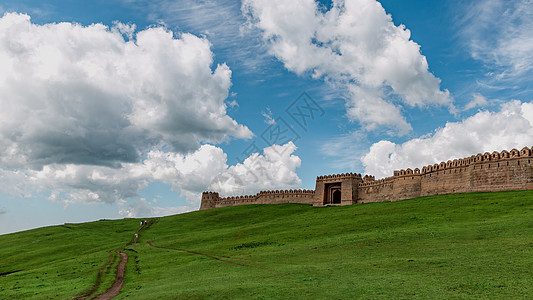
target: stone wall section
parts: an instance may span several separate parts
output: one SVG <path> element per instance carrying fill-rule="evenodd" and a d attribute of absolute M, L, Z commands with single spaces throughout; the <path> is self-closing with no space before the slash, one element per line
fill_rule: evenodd
<path fill-rule="evenodd" d="M 203 192 L 201 209 L 250 204 L 265 204 L 294 203 L 311 204 L 315 206 L 334 205 L 348 205 L 359 203 L 390 201 L 395 201 L 423 196 L 443 194 L 489 191 L 524 190 L 533 189 L 533 148 L 524 147 L 521 151 L 514 149 L 506 151 L 478 154 L 467 158 L 457 159 L 426 166 L 421 169 L 411 169 L 395 171 L 392 177 L 375 180 L 374 176 L 350 173 L 322 176 L 317 177 L 315 190 L 290 190 L 262 191 L 255 195 L 220 198 L 217 192 Z M 337 204 L 331 204 L 331 191 L 341 190 L 341 201 Z"/>
<path fill-rule="evenodd" d="M 394 188 L 395 178 L 391 177 L 389 177 L 378 180 L 365 181 L 359 185 L 359 189 L 357 202 L 360 203 L 376 202 L 387 201 L 394 201 Z"/>
<path fill-rule="evenodd" d="M 233 206 L 251 204 L 271 204 L 290 203 L 313 204 L 315 196 L 315 191 L 311 190 L 300 190 L 286 190 L 262 191 L 254 195 L 236 196 L 219 198 L 214 202 L 209 205 L 206 204 L 204 209 L 204 198 L 206 198 L 206 203 L 208 203 L 210 199 L 210 192 L 204 192 L 202 196 L 202 204 L 200 210 L 205 209 L 219 207 Z M 218 197 L 218 193 L 214 194 Z"/>
<path fill-rule="evenodd" d="M 421 196 L 456 193 L 487 191 L 522 190 L 533 189 L 533 164 L 532 149 L 524 148 L 520 151 L 514 149 L 510 151 L 506 151 L 480 154 L 466 158 L 445 162 L 422 168 L 421 183 Z"/>

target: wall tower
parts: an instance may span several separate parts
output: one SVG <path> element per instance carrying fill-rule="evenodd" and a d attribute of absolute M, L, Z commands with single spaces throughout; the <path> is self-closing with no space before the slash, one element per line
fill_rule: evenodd
<path fill-rule="evenodd" d="M 200 210 L 215 208 L 218 200 L 220 198 L 218 193 L 216 192 L 203 192 L 202 194 L 201 205 Z"/>

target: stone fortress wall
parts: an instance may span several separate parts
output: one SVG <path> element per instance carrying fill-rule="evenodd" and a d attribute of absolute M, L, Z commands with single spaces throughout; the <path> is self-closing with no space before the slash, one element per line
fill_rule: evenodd
<path fill-rule="evenodd" d="M 395 171 L 392 177 L 375 180 L 374 176 L 351 173 L 322 176 L 317 177 L 315 190 L 304 190 L 262 191 L 254 195 L 227 197 L 222 199 L 216 192 L 204 192 L 200 209 L 250 204 L 264 204 L 297 203 L 310 204 L 315 206 L 338 205 L 349 205 L 359 203 L 391 201 L 395 201 L 423 196 L 443 194 L 487 191 L 528 190 L 533 188 L 533 148 L 526 147 L 521 150 L 514 149 L 506 151 L 478 154 L 467 158 L 451 160 L 437 164 L 426 166 L 421 169 L 410 169 Z"/>
<path fill-rule="evenodd" d="M 207 209 L 217 207 L 221 207 L 241 205 L 252 204 L 269 204 L 292 203 L 312 204 L 315 197 L 315 191 L 311 190 L 276 190 L 274 191 L 262 191 L 254 195 L 237 196 L 227 197 L 219 197 L 219 194 L 215 192 L 204 192 L 202 196 L 202 201 L 200 209 Z"/>

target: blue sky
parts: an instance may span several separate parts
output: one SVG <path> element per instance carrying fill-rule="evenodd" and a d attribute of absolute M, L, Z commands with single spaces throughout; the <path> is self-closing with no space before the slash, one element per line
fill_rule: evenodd
<path fill-rule="evenodd" d="M 487 151 L 533 146 L 533 113 L 531 76 L 533 68 L 533 4 L 530 0 L 442 1 L 386 0 L 328 1 L 149 1 L 139 0 L 105 1 L 5 1 L 0 1 L 0 127 L 0 234 L 47 225 L 115 218 L 173 214 L 198 209 L 201 191 L 214 190 L 224 195 L 253 194 L 264 189 L 314 188 L 317 175 L 352 172 L 387 177 L 396 169 L 412 168 Z"/>

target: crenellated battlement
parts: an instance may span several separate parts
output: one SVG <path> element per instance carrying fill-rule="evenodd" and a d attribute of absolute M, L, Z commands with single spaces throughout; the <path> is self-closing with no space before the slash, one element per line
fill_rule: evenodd
<path fill-rule="evenodd" d="M 505 150 L 499 152 L 495 151 L 491 153 L 487 152 L 483 154 L 479 153 L 477 155 L 473 155 L 467 158 L 449 160 L 446 162 L 441 162 L 438 164 L 429 165 L 422 168 L 421 174 L 427 174 L 432 172 L 446 170 L 454 168 L 462 167 L 466 167 L 472 164 L 476 164 L 488 162 L 498 162 L 511 160 L 516 159 L 525 158 L 529 158 L 533 157 L 533 148 L 524 147 L 522 150 L 513 149 L 509 151 Z"/>
<path fill-rule="evenodd" d="M 393 173 L 393 177 L 408 176 L 420 175 L 421 172 L 420 169 L 416 168 L 413 170 L 409 168 L 405 170 L 403 169 L 394 171 Z"/>
<path fill-rule="evenodd" d="M 366 182 L 367 183 L 375 181 L 375 176 L 369 175 L 365 175 L 363 178 L 363 182 Z"/>
<path fill-rule="evenodd" d="M 239 196 L 235 196 L 223 197 L 218 200 L 220 201 L 234 201 L 243 200 L 252 199 L 256 199 L 257 195 L 243 195 Z"/>
<path fill-rule="evenodd" d="M 361 175 L 362 174 L 354 173 L 344 173 L 340 174 L 328 175 L 321 176 L 317 176 L 317 180 L 324 180 L 333 179 L 352 178 L 362 178 Z"/>
<path fill-rule="evenodd" d="M 212 192 L 209 191 L 201 193 L 204 195 L 214 196 L 218 196 L 220 194 L 217 192 Z"/>
<path fill-rule="evenodd" d="M 395 176 L 391 177 L 388 177 L 376 180 L 365 182 L 360 183 L 359 186 L 362 187 L 375 186 L 389 184 L 395 181 Z"/>
<path fill-rule="evenodd" d="M 263 191 L 259 192 L 258 195 L 265 194 L 269 195 L 272 194 L 302 194 L 306 193 L 313 194 L 316 192 L 314 190 L 298 189 L 292 189 L 288 190 L 281 190 Z"/>
<path fill-rule="evenodd" d="M 520 190 L 533 189 L 533 148 L 524 147 L 520 150 L 516 149 L 481 153 L 469 157 L 450 160 L 425 166 L 421 168 L 395 170 L 392 176 L 376 180 L 374 176 L 370 175 L 363 176 L 358 173 L 347 173 L 317 176 L 315 190 L 297 189 L 262 191 L 254 195 L 249 195 L 222 197 L 216 192 L 203 192 L 202 197 L 202 204 L 200 209 L 206 209 L 227 206 L 251 204 L 303 203 L 317 206 L 330 205 L 346 205 L 358 203 L 386 201 L 394 201 L 422 196 L 452 193 L 460 193 L 480 191 Z"/>

